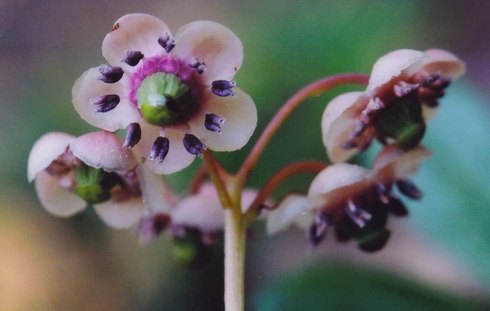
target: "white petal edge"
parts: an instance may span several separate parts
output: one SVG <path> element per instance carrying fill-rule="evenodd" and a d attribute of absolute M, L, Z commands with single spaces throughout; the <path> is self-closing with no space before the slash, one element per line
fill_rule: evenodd
<path fill-rule="evenodd" d="M 144 206 L 141 200 L 142 199 L 135 198 L 125 201 L 115 202 L 111 200 L 100 204 L 94 204 L 93 206 L 94 210 L 98 216 L 102 219 L 105 224 L 113 228 L 119 229 L 123 229 L 128 228 L 137 223 L 141 219 L 144 210 Z"/>
<path fill-rule="evenodd" d="M 57 157 L 65 152 L 71 140 L 75 139 L 75 137 L 66 133 L 56 132 L 50 132 L 39 138 L 35 143 L 32 148 L 28 158 L 28 178 L 29 182 L 32 182 L 38 173 L 48 167 Z"/>
<path fill-rule="evenodd" d="M 74 108 L 85 121 L 94 126 L 109 131 L 115 131 L 119 129 L 126 128 L 130 123 L 138 121 L 141 117 L 140 113 L 136 106 L 129 100 L 130 84 L 129 77 L 123 75 L 122 79 L 116 83 L 106 83 L 96 79 L 101 75 L 97 66 L 84 72 L 76 81 L 72 89 L 72 95 Z M 91 99 L 96 99 L 101 95 L 117 94 L 120 98 L 120 102 L 115 108 L 107 112 L 97 112 L 97 106 L 91 103 Z"/>
<path fill-rule="evenodd" d="M 277 208 L 270 212 L 267 217 L 267 233 L 271 235 L 287 230 L 291 225 L 295 225 L 302 229 L 306 229 L 313 221 L 313 211 L 312 213 L 313 205 L 305 195 L 291 194 L 286 197 L 277 207 Z"/>
<path fill-rule="evenodd" d="M 447 51 L 440 49 L 430 49 L 425 51 L 425 52 L 428 57 L 423 67 L 423 69 L 429 72 L 434 73 L 439 73 L 443 76 L 450 77 L 454 79 L 459 77 L 465 73 L 466 67 L 464 63 L 458 57 L 451 53 Z"/>
<path fill-rule="evenodd" d="M 257 123 L 257 112 L 256 107 L 252 99 L 246 93 L 235 87 L 236 97 L 221 97 L 217 96 L 210 91 L 206 91 L 203 95 L 204 106 L 201 113 L 188 122 L 192 133 L 211 149 L 215 151 L 233 151 L 241 148 L 248 142 L 256 127 Z M 213 113 L 225 119 L 224 123 L 221 127 L 223 133 L 219 134 L 208 130 L 205 125 L 205 113 Z"/>

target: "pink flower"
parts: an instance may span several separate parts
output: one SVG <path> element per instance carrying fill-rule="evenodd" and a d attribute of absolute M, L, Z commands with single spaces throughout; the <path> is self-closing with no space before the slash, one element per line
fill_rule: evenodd
<path fill-rule="evenodd" d="M 366 92 L 351 92 L 343 94 L 333 99 L 328 105 L 323 115 L 322 124 L 323 141 L 332 162 L 343 162 L 361 150 L 366 149 L 375 137 L 383 143 L 394 141 L 402 148 L 409 149 L 417 145 L 424 135 L 426 122 L 434 113 L 438 105 L 439 99 L 444 95 L 444 91 L 451 81 L 464 73 L 465 67 L 464 63 L 452 54 L 444 50 L 432 49 L 424 52 L 412 50 L 400 50 L 394 51 L 380 58 L 374 65 Z"/>
<path fill-rule="evenodd" d="M 385 147 L 376 158 L 372 171 L 359 166 L 343 163 L 334 164 L 321 171 L 313 181 L 306 196 L 294 194 L 288 196 L 268 215 L 268 233 L 274 233 L 283 231 L 293 224 L 308 230 L 309 238 L 312 245 L 317 245 L 324 237 L 329 227 L 334 227 L 337 237 L 341 241 L 346 241 L 353 238 L 359 241 L 360 248 L 366 251 L 375 251 L 384 246 L 389 237 L 389 231 L 386 227 L 388 212 L 401 216 L 406 215 L 407 211 L 402 202 L 393 191 L 393 185 L 396 185 L 399 191 L 410 198 L 417 199 L 421 198 L 421 193 L 407 178 L 415 172 L 421 162 L 430 155 L 429 151 L 420 146 L 405 152 L 393 144 Z"/>
<path fill-rule="evenodd" d="M 29 182 L 35 180 L 36 191 L 42 205 L 51 213 L 57 216 L 68 217 L 84 210 L 87 204 L 93 205 L 95 211 L 107 225 L 117 228 L 125 228 L 131 226 L 139 220 L 144 210 L 143 198 L 141 190 L 141 180 L 136 160 L 131 151 L 122 147 L 122 141 L 113 133 L 102 131 L 83 135 L 77 138 L 67 134 L 58 132 L 53 132 L 43 135 L 34 145 L 28 158 L 28 176 Z"/>
<path fill-rule="evenodd" d="M 173 37 L 166 24 L 152 16 L 144 14 L 129 14 L 118 19 L 103 41 L 102 52 L 109 64 L 89 69 L 76 82 L 73 88 L 73 104 L 83 119 L 94 126 L 110 131 L 128 128 L 124 146 L 130 148 L 136 145 L 142 156 L 150 160 L 145 162 L 158 174 L 168 174 L 178 171 L 186 167 L 207 148 L 217 151 L 230 151 L 238 149 L 245 145 L 254 131 L 257 121 L 256 108 L 251 98 L 236 86 L 233 77 L 242 64 L 243 50 L 241 42 L 228 28 L 212 21 L 196 21 L 183 26 Z"/>

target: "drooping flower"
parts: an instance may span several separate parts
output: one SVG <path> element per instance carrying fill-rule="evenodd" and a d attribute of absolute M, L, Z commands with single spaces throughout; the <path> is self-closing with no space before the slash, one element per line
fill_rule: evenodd
<path fill-rule="evenodd" d="M 88 204 L 92 205 L 95 211 L 107 225 L 117 228 L 126 228 L 136 223 L 142 215 L 144 208 L 141 186 L 141 180 L 136 160 L 131 151 L 122 147 L 122 141 L 113 133 L 102 131 L 83 135 L 77 138 L 68 134 L 57 132 L 53 132 L 46 134 L 36 141 L 29 156 L 28 163 L 28 181 L 35 181 L 35 188 L 42 205 L 51 213 L 57 216 L 68 217 L 78 213 L 85 209 Z"/>
<path fill-rule="evenodd" d="M 375 137 L 384 144 L 394 141 L 403 149 L 410 149 L 417 145 L 425 133 L 426 123 L 434 113 L 445 90 L 452 80 L 462 75 L 466 69 L 464 63 L 452 54 L 444 50 L 432 49 L 424 52 L 413 50 L 400 50 L 394 51 L 380 58 L 374 65 L 366 92 L 351 92 L 343 94 L 333 99 L 328 105 L 323 115 L 322 124 L 323 141 L 331 161 L 338 163 L 346 160 L 361 150 L 366 149 Z"/>
<path fill-rule="evenodd" d="M 329 227 L 334 227 L 338 241 L 347 241 L 353 238 L 357 240 L 361 249 L 370 252 L 378 250 L 384 246 L 388 240 L 390 232 L 386 227 L 389 213 L 402 216 L 408 213 L 403 203 L 394 192 L 393 186 L 396 185 L 399 191 L 406 196 L 415 199 L 421 198 L 422 194 L 407 178 L 415 172 L 422 160 L 429 156 L 430 152 L 421 146 L 417 147 L 405 152 L 399 148 L 394 143 L 385 147 L 376 158 L 371 171 L 359 166 L 343 163 L 334 164 L 321 171 L 313 181 L 306 196 L 295 194 L 287 196 L 268 216 L 268 233 L 274 233 L 283 231 L 293 224 L 308 230 L 309 241 L 314 247 L 322 241 Z"/>
<path fill-rule="evenodd" d="M 209 21 L 198 21 L 182 26 L 173 37 L 165 22 L 145 14 L 129 14 L 118 19 L 103 41 L 102 52 L 109 64 L 89 69 L 75 83 L 72 93 L 74 106 L 83 119 L 97 127 L 110 131 L 127 128 L 124 146 L 130 148 L 136 145 L 149 166 L 158 174 L 173 173 L 186 167 L 207 148 L 217 151 L 233 151 L 245 145 L 254 131 L 257 120 L 256 108 L 251 98 L 237 87 L 233 77 L 242 64 L 243 48 L 239 38 L 227 28 L 217 23 Z"/>

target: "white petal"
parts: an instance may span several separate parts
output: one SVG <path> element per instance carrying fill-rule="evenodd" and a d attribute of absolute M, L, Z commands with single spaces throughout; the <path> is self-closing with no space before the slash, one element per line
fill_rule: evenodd
<path fill-rule="evenodd" d="M 109 131 L 113 131 L 127 127 L 130 123 L 138 121 L 141 117 L 138 108 L 129 100 L 130 84 L 129 77 L 125 74 L 119 82 L 115 83 L 106 83 L 96 79 L 101 75 L 97 67 L 88 70 L 82 74 L 75 83 L 72 89 L 73 105 L 82 118 L 90 124 L 96 127 Z M 91 99 L 95 99 L 102 95 L 117 94 L 120 98 L 120 102 L 115 108 L 107 112 L 97 112 L 97 106 L 91 103 Z"/>
<path fill-rule="evenodd" d="M 116 202 L 111 200 L 104 203 L 98 204 L 93 205 L 95 211 L 100 218 L 109 226 L 114 228 L 121 229 L 127 228 L 135 224 L 141 219 L 144 209 L 141 199 L 133 198 L 133 199 L 124 201 Z"/>
<path fill-rule="evenodd" d="M 28 162 L 28 179 L 30 183 L 35 178 L 38 173 L 48 167 L 55 158 L 64 153 L 69 144 L 75 137 L 71 135 L 59 132 L 51 132 L 44 135 L 36 141 L 29 155 Z"/>
<path fill-rule="evenodd" d="M 286 197 L 277 207 L 276 209 L 270 212 L 267 218 L 267 230 L 268 234 L 275 234 L 287 230 L 290 226 L 294 224 L 303 229 L 305 229 L 313 222 L 313 214 L 312 210 L 313 206 L 309 200 L 303 195 L 291 194 Z"/>
<path fill-rule="evenodd" d="M 257 111 L 255 105 L 250 97 L 240 89 L 237 88 L 233 90 L 237 93 L 235 97 L 220 97 L 215 95 L 210 91 L 206 91 L 203 95 L 203 99 L 204 105 L 203 110 L 204 111 L 188 122 L 193 134 L 212 150 L 219 151 L 231 151 L 239 149 L 245 145 L 249 140 L 255 129 L 257 124 Z M 225 119 L 224 123 L 221 127 L 223 133 L 219 134 L 208 130 L 204 125 L 206 113 L 213 113 Z"/>
<path fill-rule="evenodd" d="M 457 57 L 453 54 L 447 51 L 439 49 L 431 49 L 424 52 L 428 57 L 424 65 L 423 64 L 423 69 L 431 73 L 440 73 L 441 75 L 446 77 L 457 78 L 465 72 L 466 68 L 465 64 Z"/>
<path fill-rule="evenodd" d="M 41 203 L 47 211 L 57 216 L 64 217 L 69 217 L 85 209 L 86 205 L 86 202 L 76 195 L 73 191 L 60 187 L 59 182 L 61 177 L 51 175 L 44 171 L 42 171 L 37 174 L 35 182 L 35 186 L 37 194 Z M 61 178 L 70 178 L 70 176 L 64 176 Z"/>
<path fill-rule="evenodd" d="M 70 143 L 70 147 L 74 155 L 88 165 L 97 168 L 101 168 L 108 172 L 117 171 L 127 171 L 135 167 L 137 163 L 135 158 L 130 150 L 122 147 L 123 143 L 121 139 L 114 133 L 103 131 L 88 133 L 77 138 Z"/>
<path fill-rule="evenodd" d="M 207 70 L 202 74 L 202 78 L 210 84 L 213 80 L 231 80 L 242 64 L 243 56 L 243 48 L 240 40 L 231 30 L 220 24 L 209 21 L 196 21 L 180 27 L 175 36 L 175 47 L 172 53 L 182 59 L 190 63 L 196 58 L 205 63 Z"/>
<path fill-rule="evenodd" d="M 400 50 L 393 51 L 379 58 L 373 67 L 368 85 L 367 90 L 372 90 L 388 82 L 395 77 L 399 76 L 403 73 L 409 75 L 411 75 L 417 71 L 423 63 L 427 57 L 425 53 L 420 51 L 407 49 L 402 49 Z"/>
<path fill-rule="evenodd" d="M 118 19 L 115 23 L 112 31 L 107 34 L 102 45 L 102 53 L 109 63 L 113 65 L 128 67 L 121 60 L 126 57 L 126 51 L 140 51 L 147 58 L 160 54 L 166 53 L 162 46 L 159 46 L 158 39 L 166 35 L 171 36 L 171 32 L 165 23 L 159 19 L 150 15 L 144 14 L 128 14 Z"/>
<path fill-rule="evenodd" d="M 173 193 L 165 186 L 162 176 L 156 174 L 145 165 L 141 165 L 138 170 L 142 192 L 143 201 L 147 209 L 148 209 L 153 213 L 168 213 L 175 200 Z"/>

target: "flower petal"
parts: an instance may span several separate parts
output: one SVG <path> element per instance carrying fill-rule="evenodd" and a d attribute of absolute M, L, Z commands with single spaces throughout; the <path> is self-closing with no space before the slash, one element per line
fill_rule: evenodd
<path fill-rule="evenodd" d="M 250 97 L 240 89 L 235 88 L 236 97 L 219 97 L 215 95 L 210 91 L 206 91 L 203 95 L 203 112 L 189 121 L 192 133 L 211 149 L 217 151 L 231 151 L 239 149 L 245 145 L 249 140 L 255 129 L 257 124 L 257 111 L 254 103 Z M 213 113 L 225 119 L 225 123 L 221 125 L 222 133 L 220 134 L 208 130 L 205 126 L 205 113 Z"/>
<path fill-rule="evenodd" d="M 41 203 L 47 211 L 54 215 L 62 217 L 69 217 L 85 209 L 87 203 L 79 197 L 72 191 L 64 187 L 60 187 L 60 178 L 72 178 L 73 176 L 66 175 L 61 177 L 52 175 L 44 171 L 40 171 L 36 177 L 35 186 L 37 194 Z"/>
<path fill-rule="evenodd" d="M 70 147 L 74 155 L 88 165 L 97 168 L 101 168 L 108 172 L 117 171 L 127 171 L 135 167 L 137 163 L 135 158 L 130 150 L 122 147 L 123 143 L 121 139 L 114 133 L 103 131 L 88 133 L 77 138 L 70 143 Z"/>
<path fill-rule="evenodd" d="M 165 23 L 159 19 L 150 15 L 137 13 L 123 16 L 116 21 L 111 32 L 108 33 L 104 39 L 102 46 L 102 51 L 103 55 L 110 64 L 120 66 L 128 67 L 125 63 L 121 61 L 126 55 L 126 51 L 138 51 L 143 52 L 145 59 L 165 52 L 162 46 L 158 43 L 158 39 L 163 36 L 168 35 L 171 39 L 171 32 Z"/>
<path fill-rule="evenodd" d="M 204 62 L 207 68 L 202 75 L 203 79 L 209 84 L 215 80 L 231 80 L 242 64 L 243 56 L 243 48 L 240 39 L 228 28 L 220 24 L 209 21 L 195 21 L 181 27 L 177 32 L 175 36 L 175 47 L 172 53 L 185 61 L 192 63 L 195 58 L 202 62 Z"/>
<path fill-rule="evenodd" d="M 141 165 L 138 170 L 142 192 L 143 201 L 147 209 L 148 209 L 153 213 L 169 213 L 172 203 L 176 202 L 176 199 L 169 189 L 165 185 L 162 176 L 156 174 L 145 165 Z"/>
<path fill-rule="evenodd" d="M 388 184 L 399 179 L 404 179 L 415 173 L 422 161 L 429 157 L 432 153 L 427 149 L 420 145 L 408 151 L 404 151 L 398 148 L 397 144 L 392 144 L 383 148 L 383 149 L 377 156 L 374 162 L 371 174 L 377 181 L 384 184 Z"/>
<path fill-rule="evenodd" d="M 267 221 L 267 230 L 268 234 L 275 234 L 287 230 L 290 226 L 294 224 L 303 229 L 306 229 L 312 222 L 314 217 L 312 212 L 313 206 L 311 202 L 304 195 L 292 194 L 286 197 L 276 208 L 268 214 Z"/>
<path fill-rule="evenodd" d="M 170 174 L 181 170 L 190 165 L 195 160 L 195 155 L 190 154 L 185 148 L 183 144 L 183 140 L 186 130 L 184 127 L 167 127 L 162 135 L 158 126 L 151 125 L 145 122 L 141 122 L 142 138 L 140 142 L 133 148 L 143 160 L 146 165 L 157 174 Z M 167 155 L 161 163 L 157 160 L 147 160 L 155 139 L 160 136 L 166 136 L 169 140 L 169 150 Z"/>
<path fill-rule="evenodd" d="M 120 81 L 112 84 L 103 82 L 98 79 L 100 73 L 97 67 L 90 69 L 83 73 L 81 77 L 77 79 L 72 89 L 73 105 L 82 118 L 90 124 L 96 127 L 109 131 L 113 131 L 127 127 L 131 123 L 140 120 L 140 114 L 138 109 L 129 99 L 129 78 L 124 75 Z M 101 96 L 115 94 L 120 97 L 120 103 L 113 109 L 106 112 L 97 112 L 97 105 L 91 104 L 91 99 L 95 99 Z"/>
<path fill-rule="evenodd" d="M 407 49 L 399 49 L 391 52 L 379 58 L 373 67 L 368 85 L 367 90 L 372 90 L 388 82 L 395 77 L 405 73 L 410 76 L 418 70 L 427 57 L 425 53 L 420 51 Z"/>
<path fill-rule="evenodd" d="M 341 143 L 348 141 L 355 129 L 355 123 L 357 117 L 367 105 L 369 101 L 369 97 L 362 92 L 348 92 L 335 97 L 327 106 L 322 117 L 322 134 L 323 142 L 330 160 L 335 163 L 346 161 L 360 150 L 355 148 L 347 149 L 341 147 Z M 365 137 L 366 143 L 372 138 Z"/>
<path fill-rule="evenodd" d="M 134 198 L 129 200 L 116 202 L 111 200 L 104 203 L 98 204 L 93 205 L 94 210 L 101 219 L 109 226 L 114 228 L 121 229 L 127 228 L 133 225 L 139 221 L 143 215 L 144 207 L 141 200 L 142 199 Z"/>
<path fill-rule="evenodd" d="M 466 68 L 465 64 L 457 57 L 453 54 L 447 51 L 439 49 L 431 49 L 424 52 L 428 57 L 423 65 L 423 69 L 429 72 L 434 73 L 440 73 L 441 75 L 446 77 L 457 78 L 465 72 Z"/>
<path fill-rule="evenodd" d="M 28 179 L 30 183 L 35 178 L 38 173 L 48 167 L 57 157 L 65 152 L 71 140 L 75 139 L 75 137 L 71 135 L 59 132 L 50 132 L 39 138 L 35 143 L 29 155 L 28 162 Z"/>

